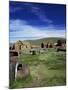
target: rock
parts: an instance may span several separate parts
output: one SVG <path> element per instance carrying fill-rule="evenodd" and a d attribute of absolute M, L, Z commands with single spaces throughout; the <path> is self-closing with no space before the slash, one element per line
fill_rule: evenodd
<path fill-rule="evenodd" d="M 16 78 L 22 78 L 26 77 L 30 75 L 30 71 L 28 65 L 24 64 L 18 64 L 17 70 L 17 74 Z"/>
<path fill-rule="evenodd" d="M 19 51 L 23 50 L 30 49 L 31 46 L 29 42 L 25 41 L 20 41 L 20 40 L 16 42 L 15 45 L 15 50 L 19 52 Z"/>

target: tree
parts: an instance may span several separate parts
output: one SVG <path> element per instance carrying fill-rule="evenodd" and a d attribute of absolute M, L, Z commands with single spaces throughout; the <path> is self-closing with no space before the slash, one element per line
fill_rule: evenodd
<path fill-rule="evenodd" d="M 53 47 L 52 43 L 50 43 L 49 48 L 52 48 Z"/>
<path fill-rule="evenodd" d="M 41 43 L 41 48 L 44 48 L 44 43 Z"/>
<path fill-rule="evenodd" d="M 62 42 L 63 41 L 59 40 L 58 39 L 56 47 L 57 46 L 62 46 Z"/>
<path fill-rule="evenodd" d="M 49 42 L 47 42 L 46 47 L 47 49 L 49 46 Z"/>
<path fill-rule="evenodd" d="M 36 55 L 36 51 L 34 49 L 32 52 L 32 55 Z"/>

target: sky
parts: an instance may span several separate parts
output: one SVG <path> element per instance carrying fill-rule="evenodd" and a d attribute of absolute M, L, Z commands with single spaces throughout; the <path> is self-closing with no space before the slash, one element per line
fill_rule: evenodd
<path fill-rule="evenodd" d="M 63 5 L 58 4 L 54 4 L 40 3 L 23 2 L 14 1 L 10 1 L 9 4 L 9 17 L 10 15 L 9 22 L 10 26 L 9 30 L 10 28 L 9 33 L 10 31 L 9 36 L 10 42 L 16 42 L 18 40 L 33 40 L 43 38 L 54 37 L 58 37 L 65 38 L 66 26 L 66 6 L 62 4 Z"/>

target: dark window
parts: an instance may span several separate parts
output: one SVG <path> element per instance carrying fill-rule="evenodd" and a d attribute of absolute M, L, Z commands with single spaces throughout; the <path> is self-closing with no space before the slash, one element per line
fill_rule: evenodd
<path fill-rule="evenodd" d="M 17 68 L 17 70 L 21 70 L 22 68 L 22 64 L 19 64 Z"/>
<path fill-rule="evenodd" d="M 10 52 L 10 56 L 18 56 L 18 53 L 16 52 Z"/>

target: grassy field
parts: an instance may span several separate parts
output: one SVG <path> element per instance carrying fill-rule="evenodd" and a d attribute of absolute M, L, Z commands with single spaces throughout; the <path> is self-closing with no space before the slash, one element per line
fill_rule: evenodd
<path fill-rule="evenodd" d="M 30 69 L 30 75 L 26 78 L 21 79 L 19 78 L 13 83 L 12 88 L 22 88 L 27 87 L 25 88 L 30 87 L 38 87 L 53 86 L 61 86 L 66 84 L 66 71 L 65 73 L 66 69 L 66 56 L 65 52 L 58 52 L 51 50 L 53 51 L 47 51 L 47 52 L 35 55 L 21 54 L 20 59 L 22 62 L 23 63 L 28 64 Z"/>

